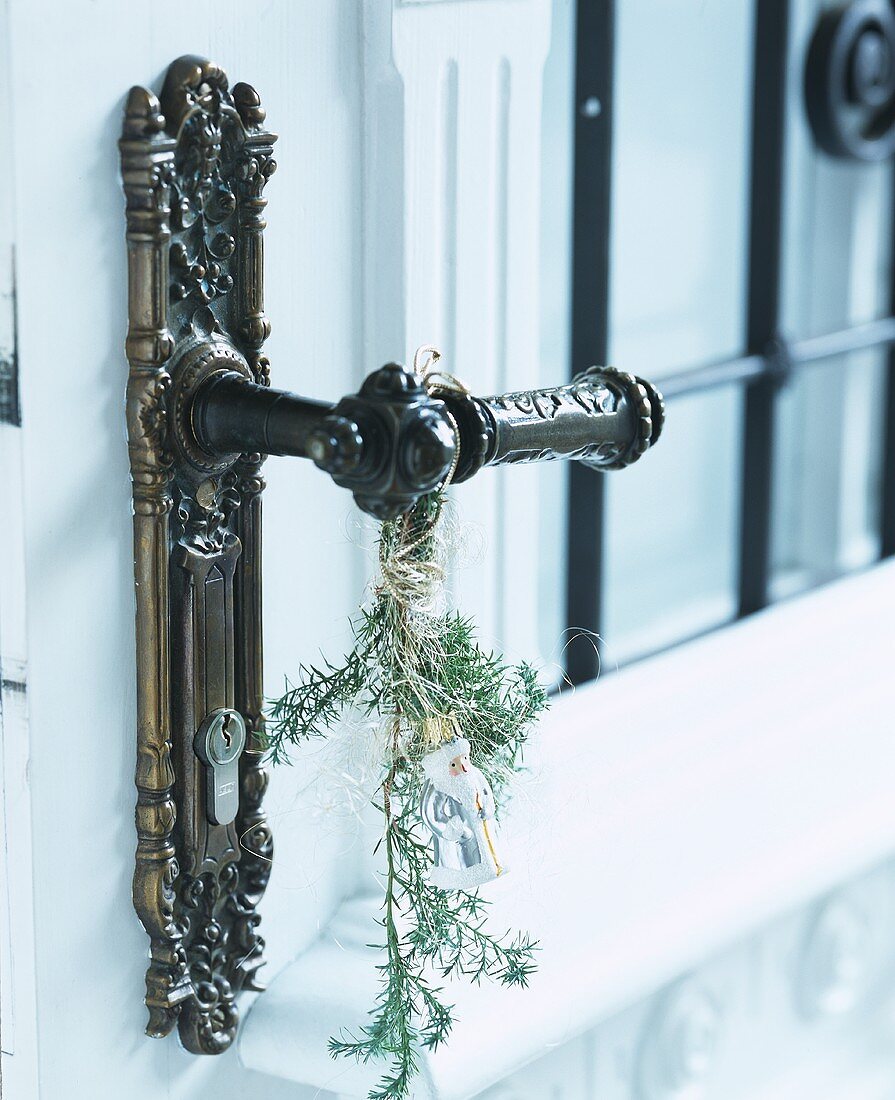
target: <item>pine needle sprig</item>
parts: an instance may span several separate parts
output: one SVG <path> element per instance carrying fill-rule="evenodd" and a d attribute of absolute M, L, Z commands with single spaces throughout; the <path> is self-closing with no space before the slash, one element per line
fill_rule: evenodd
<path fill-rule="evenodd" d="M 290 747 L 330 734 L 351 710 L 388 724 L 387 751 L 377 789 L 369 797 L 383 814 L 385 861 L 380 987 L 366 1027 L 331 1038 L 329 1052 L 364 1062 L 383 1059 L 391 1064 L 368 1100 L 406 1100 L 419 1066 L 420 1050 L 435 1050 L 447 1039 L 455 1018 L 438 983 L 459 975 L 475 984 L 487 979 L 509 986 L 525 987 L 535 969 L 537 943 L 521 932 L 495 936 L 487 930 L 488 902 L 475 891 L 442 891 L 428 882 L 432 853 L 419 811 L 424 778 L 421 761 L 439 742 L 445 728 L 459 730 L 473 747 L 474 762 L 485 773 L 497 796 L 521 767 L 524 743 L 548 699 L 531 664 L 508 665 L 500 655 L 480 648 L 471 619 L 438 605 L 443 579 L 438 521 L 443 507 L 442 493 L 422 499 L 409 514 L 381 525 L 380 543 L 381 582 L 351 625 L 355 643 L 340 665 L 300 666 L 298 678 L 269 709 L 267 746 L 274 762 L 287 761 Z"/>

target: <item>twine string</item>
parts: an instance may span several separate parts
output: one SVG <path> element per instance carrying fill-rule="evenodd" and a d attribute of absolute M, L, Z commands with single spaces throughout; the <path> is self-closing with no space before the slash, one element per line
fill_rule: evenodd
<path fill-rule="evenodd" d="M 438 622 L 444 599 L 447 547 L 450 537 L 444 521 L 445 492 L 456 473 L 460 454 L 460 433 L 455 417 L 446 408 L 445 413 L 454 433 L 454 453 L 451 465 L 441 484 L 434 492 L 435 500 L 426 510 L 414 509 L 394 521 L 391 530 L 385 530 L 380 541 L 379 560 L 382 590 L 387 592 L 392 602 L 390 634 L 394 640 L 392 673 L 403 689 L 415 698 L 424 717 L 417 732 L 430 748 L 456 735 L 459 726 L 452 712 L 455 700 L 446 697 L 443 687 L 428 680 L 420 671 L 426 666 L 425 656 L 441 644 Z M 461 380 L 439 368 L 440 352 L 433 345 L 423 345 L 414 354 L 413 367 L 430 395 L 449 394 L 468 395 L 469 390 Z M 389 820 L 391 783 L 387 780 L 383 786 Z"/>
<path fill-rule="evenodd" d="M 409 611 L 431 613 L 439 603 L 445 580 L 444 553 L 444 540 L 438 526 L 443 512 L 443 495 L 456 473 L 460 456 L 460 433 L 456 418 L 446 408 L 444 412 L 454 434 L 454 451 L 450 468 L 436 492 L 438 496 L 435 507 L 417 532 L 410 512 L 396 520 L 397 527 L 394 539 L 380 541 L 379 563 L 383 586 L 398 603 Z M 435 345 L 423 345 L 414 353 L 413 371 L 420 375 L 427 392 L 433 396 L 446 393 L 468 396 L 469 388 L 454 375 L 437 368 L 442 356 Z M 427 549 L 420 552 L 429 543 Z"/>

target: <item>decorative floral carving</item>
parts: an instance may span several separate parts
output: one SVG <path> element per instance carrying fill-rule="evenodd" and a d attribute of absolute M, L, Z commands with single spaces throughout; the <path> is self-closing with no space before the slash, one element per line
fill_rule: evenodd
<path fill-rule="evenodd" d="M 183 1011 L 179 1025 L 181 1036 L 188 1049 L 207 1054 L 220 1053 L 230 1045 L 235 1036 L 239 1015 L 234 1002 L 239 989 L 230 980 L 234 970 L 230 964 L 229 924 L 227 913 L 238 886 L 239 866 L 231 862 L 218 874 L 209 871 L 197 877 L 181 875 L 178 914 L 194 995 Z"/>
<path fill-rule="evenodd" d="M 232 964 L 243 974 L 241 988 L 259 990 L 263 988 L 256 978 L 256 972 L 263 964 L 264 939 L 257 931 L 260 918 L 257 912 L 257 906 L 266 889 L 271 871 L 274 847 L 272 833 L 261 810 L 261 806 L 270 778 L 260 763 L 260 752 L 254 747 L 244 754 L 242 764 L 241 791 L 241 807 L 238 821 L 241 851 L 240 870 L 241 889 L 234 894 L 234 913 L 233 944 L 237 951 Z M 259 745 L 260 716 L 250 716 L 249 743 L 251 747 Z"/>
<path fill-rule="evenodd" d="M 618 395 L 608 386 L 596 387 L 587 381 L 583 379 L 574 381 L 566 390 L 570 398 L 589 414 L 595 416 L 612 414 L 618 409 Z"/>
<path fill-rule="evenodd" d="M 483 399 L 496 425 L 496 452 L 489 459 L 490 464 L 525 463 L 559 457 L 578 460 L 601 469 L 619 468 L 634 462 L 651 446 L 661 431 L 664 409 L 660 395 L 653 387 L 630 374 L 608 367 L 594 367 L 576 376 L 570 384 L 550 390 L 522 391 Z M 627 434 L 607 430 L 606 435 L 620 438 L 575 446 L 582 438 L 594 438 L 591 427 L 581 430 L 582 412 L 589 418 L 611 418 L 619 415 L 624 401 L 633 418 L 634 438 L 626 441 L 619 436 Z M 549 424 L 549 431 L 537 427 Z M 501 431 L 504 424 L 511 430 Z M 461 479 L 468 475 L 464 470 Z"/>
<path fill-rule="evenodd" d="M 193 496 L 182 494 L 177 502 L 177 515 L 183 527 L 182 541 L 184 545 L 208 554 L 220 553 L 234 536 L 228 529 L 230 517 L 240 504 L 240 495 L 236 486 L 237 475 L 231 468 L 218 479 L 210 478 L 200 484 Z"/>
<path fill-rule="evenodd" d="M 593 416 L 600 416 L 614 413 L 618 405 L 618 394 L 602 381 L 596 385 L 585 375 L 580 375 L 570 385 L 546 390 L 537 390 L 508 393 L 492 399 L 496 405 L 507 411 L 515 410 L 527 416 L 535 416 L 546 421 L 554 419 L 561 410 L 578 408 Z"/>
<path fill-rule="evenodd" d="M 608 443 L 586 446 L 573 451 L 563 451 L 562 458 L 573 460 L 584 460 L 607 467 L 611 466 L 618 461 L 622 453 L 623 448 L 616 444 Z M 553 460 L 557 454 L 551 449 L 545 448 L 537 449 L 517 449 L 503 457 L 492 465 L 519 464 Z"/>
<path fill-rule="evenodd" d="M 229 292 L 233 285 L 233 278 L 225 269 L 224 260 L 231 255 L 235 247 L 235 240 L 231 235 L 221 232 L 209 243 L 202 234 L 200 250 L 197 256 L 191 257 L 185 244 L 180 240 L 171 245 L 170 260 L 172 275 L 171 291 L 173 299 L 185 299 L 194 293 L 204 305 Z"/>
<path fill-rule="evenodd" d="M 166 402 L 171 382 L 170 376 L 163 371 L 157 375 L 153 381 L 146 386 L 139 410 L 139 419 L 145 435 L 146 443 L 162 457 L 164 466 L 170 463 L 166 450 L 168 420 Z"/>
<path fill-rule="evenodd" d="M 234 286 L 234 274 L 230 267 L 236 248 L 236 235 L 228 225 L 236 209 L 235 186 L 253 157 L 245 151 L 245 132 L 227 88 L 226 76 L 217 69 L 195 88 L 187 87 L 182 96 L 184 119 L 171 186 L 172 196 L 172 226 L 177 236 L 170 248 L 172 302 L 190 301 L 202 307 L 227 294 Z"/>
<path fill-rule="evenodd" d="M 552 419 L 555 415 L 562 402 L 558 391 L 520 391 L 522 392 L 504 394 L 494 399 L 494 403 L 506 411 L 515 410 L 526 415 L 535 415 L 544 420 Z"/>
<path fill-rule="evenodd" d="M 873 943 L 869 920 L 861 905 L 853 898 L 844 893 L 823 903 L 814 914 L 804 943 L 799 971 L 798 998 L 801 1010 L 806 1017 L 832 1016 L 849 1012 L 857 1006 L 867 990 L 872 971 L 872 955 Z"/>
<path fill-rule="evenodd" d="M 255 376 L 255 380 L 259 385 L 270 386 L 270 361 L 265 355 L 255 356 L 254 372 Z"/>
<path fill-rule="evenodd" d="M 272 155 L 256 152 L 250 155 L 243 156 L 236 165 L 236 176 L 248 196 L 254 199 L 260 198 L 267 183 L 276 170 L 277 164 Z"/>

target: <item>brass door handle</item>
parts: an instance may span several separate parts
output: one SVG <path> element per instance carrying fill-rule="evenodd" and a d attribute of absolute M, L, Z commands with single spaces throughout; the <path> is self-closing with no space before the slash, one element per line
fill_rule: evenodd
<path fill-rule="evenodd" d="M 308 456 L 338 484 L 351 490 L 359 507 L 380 519 L 393 518 L 441 483 L 456 460 L 455 482 L 465 481 L 485 466 L 570 458 L 599 469 L 618 469 L 636 460 L 658 439 L 665 414 L 660 393 L 648 382 L 612 368 L 592 367 L 565 386 L 479 398 L 448 390 L 430 394 L 418 375 L 392 362 L 367 377 L 359 392 L 331 406 L 254 383 L 235 371 L 223 369 L 210 375 L 183 413 L 197 447 L 212 459 L 243 453 Z"/>

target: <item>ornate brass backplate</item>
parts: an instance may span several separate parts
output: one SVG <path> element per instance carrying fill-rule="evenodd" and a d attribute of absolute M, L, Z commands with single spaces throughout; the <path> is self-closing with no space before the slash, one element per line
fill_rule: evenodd
<path fill-rule="evenodd" d="M 135 907 L 152 944 L 146 987 L 149 1035 L 164 1036 L 177 1024 L 183 1044 L 193 1053 L 220 1053 L 234 1041 L 238 1020 L 235 998 L 241 990 L 256 989 L 263 948 L 257 907 L 269 877 L 273 840 L 260 807 L 268 779 L 261 766 L 262 700 L 260 537 L 261 454 L 208 455 L 194 440 L 186 413 L 196 389 L 218 371 L 231 371 L 266 387 L 269 365 L 261 350 L 269 331 L 262 294 L 264 186 L 276 167 L 259 97 L 246 83 L 229 88 L 226 73 L 208 61 L 186 56 L 170 66 L 160 98 L 138 86 L 128 94 L 120 151 L 127 206 L 129 301 L 127 418 L 134 505 L 138 691 Z M 209 810 L 212 759 L 196 740 L 204 731 L 231 744 L 228 728 L 247 738 L 238 765 L 238 811 L 226 822 L 237 802 L 228 782 L 214 811 Z"/>

